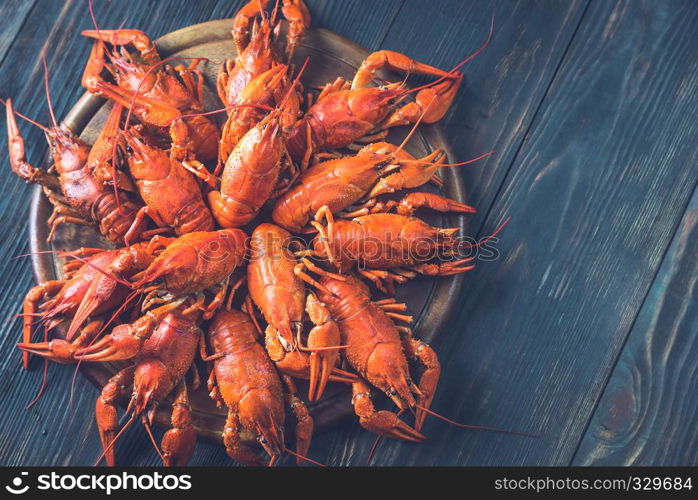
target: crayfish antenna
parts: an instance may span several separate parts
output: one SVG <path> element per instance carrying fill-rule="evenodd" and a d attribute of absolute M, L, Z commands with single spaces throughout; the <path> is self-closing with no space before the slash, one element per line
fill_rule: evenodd
<path fill-rule="evenodd" d="M 327 467 L 326 465 L 309 458 L 294 451 L 288 448 L 286 448 L 286 452 L 295 457 L 302 460 L 313 464 L 322 467 Z"/>
<path fill-rule="evenodd" d="M 494 232 L 485 238 L 473 244 L 464 242 L 462 245 L 459 245 L 458 249 L 461 250 L 479 247 L 480 246 L 496 237 L 504 228 L 507 225 L 511 218 L 511 216 L 506 218 Z"/>
<path fill-rule="evenodd" d="M 120 24 L 117 30 L 121 30 L 125 26 L 128 21 L 130 17 L 130 13 L 127 13 L 123 20 Z"/>
<path fill-rule="evenodd" d="M 160 449 L 154 437 L 152 432 L 151 427 L 144 415 L 143 420 L 143 424 L 149 437 L 152 444 L 156 452 L 161 459 L 163 463 L 166 461 L 164 455 Z"/>
<path fill-rule="evenodd" d="M 112 279 L 117 282 L 130 288 L 132 288 L 131 283 L 116 276 L 91 262 L 90 261 L 76 255 L 72 255 L 72 258 L 76 259 L 89 266 L 96 270 L 107 277 Z"/>
<path fill-rule="evenodd" d="M 268 21 L 267 14 L 266 10 L 262 2 L 258 2 L 257 6 L 258 6 L 260 16 L 262 20 L 262 22 L 266 22 Z"/>
<path fill-rule="evenodd" d="M 416 163 L 427 166 L 450 167 L 456 167 L 468 165 L 490 156 L 496 152 L 496 150 L 492 150 L 473 158 L 469 159 L 462 162 L 452 163 L 441 163 L 438 161 L 423 161 L 418 159 L 413 161 Z"/>
<path fill-rule="evenodd" d="M 377 435 L 366 459 L 365 464 L 366 465 L 370 465 L 370 463 L 377 450 L 377 448 L 382 438 L 382 436 L 381 435 Z"/>
<path fill-rule="evenodd" d="M 132 284 L 125 280 L 121 279 L 102 268 L 72 252 L 67 252 L 59 250 L 45 250 L 43 251 L 29 252 L 15 256 L 13 259 L 21 258 L 41 254 L 57 254 L 60 256 L 68 256 L 89 266 L 106 276 L 132 289 Z"/>
<path fill-rule="evenodd" d="M 406 92 L 407 94 L 415 92 L 434 86 L 448 78 L 449 76 L 453 76 L 459 69 L 470 61 L 484 50 L 489 44 L 492 38 L 494 29 L 495 15 L 494 10 L 491 17 L 490 26 L 488 36 L 484 43 L 480 47 L 450 70 L 444 75 L 434 81 L 411 89 Z"/>
<path fill-rule="evenodd" d="M 270 23 L 274 25 L 277 21 L 279 8 L 280 8 L 280 0 L 275 0 L 275 4 L 270 17 Z"/>
<path fill-rule="evenodd" d="M 47 384 L 47 376 L 49 361 L 48 359 L 44 359 L 44 366 L 42 376 L 42 380 L 38 390 L 36 394 L 32 400 L 27 405 L 24 409 L 30 409 L 33 405 L 37 403 L 41 396 L 42 396 Z M 44 331 L 45 333 L 44 338 L 46 342 L 48 339 L 48 332 L 44 326 Z"/>
<path fill-rule="evenodd" d="M 266 105 L 251 103 L 243 103 L 234 105 L 206 112 L 202 112 L 185 114 L 180 117 L 187 118 L 201 116 L 207 116 L 217 114 L 231 110 L 246 107 L 252 107 L 268 111 L 272 111 L 275 109 Z"/>
<path fill-rule="evenodd" d="M 131 100 L 124 124 L 123 131 L 126 131 L 130 123 L 134 108 L 142 86 L 144 82 L 155 69 L 160 66 L 176 60 L 211 61 L 207 58 L 203 57 L 170 57 L 157 62 L 150 67 L 141 78 Z M 114 142 L 112 157 L 113 183 L 114 194 L 119 212 L 123 214 L 123 210 L 119 200 L 118 192 L 116 166 L 117 162 L 117 152 L 119 143 L 118 138 Z"/>
<path fill-rule="evenodd" d="M 415 405 L 417 409 L 435 417 L 447 423 L 456 427 L 475 430 L 480 430 L 514 435 L 532 438 L 541 438 L 543 435 L 538 435 L 494 427 L 471 425 L 454 421 L 444 416 L 439 414 L 428 408 L 420 405 Z"/>
<path fill-rule="evenodd" d="M 124 214 L 118 190 L 117 175 L 117 153 L 119 140 L 118 139 L 120 133 L 118 130 L 118 122 L 117 125 L 117 130 L 115 134 L 115 138 L 112 153 L 112 176 L 114 196 L 119 213 Z M 101 32 L 94 13 L 93 0 L 88 0 L 89 13 L 98 36 L 98 43 L 102 45 L 102 47 L 106 47 L 105 43 L 102 39 Z M 119 111 L 119 121 L 121 114 Z M 129 111 L 129 117 L 130 115 L 130 109 Z M 135 103 L 135 96 L 134 101 Z"/>
<path fill-rule="evenodd" d="M 88 8 L 93 25 L 97 34 L 97 39 L 98 43 L 105 47 L 106 45 L 101 34 L 101 30 L 97 22 L 93 6 L 93 0 L 88 0 Z M 130 16 L 130 13 L 127 13 L 124 19 L 118 27 L 117 31 L 121 30 L 127 22 Z M 110 56 L 116 59 L 119 55 L 114 48 Z M 106 49 L 105 52 L 109 52 Z M 108 71 L 112 71 L 108 69 Z"/>
<path fill-rule="evenodd" d="M 94 12 L 93 4 L 93 0 L 88 0 L 88 7 L 90 16 L 94 26 L 99 36 L 100 42 L 102 39 L 100 32 L 100 29 L 96 19 Z M 104 43 L 103 40 L 102 43 Z"/>
<path fill-rule="evenodd" d="M 130 302 L 137 296 L 142 293 L 138 291 L 133 291 L 115 311 L 85 348 L 91 347 L 100 338 L 102 334 L 127 307 Z M 69 400 L 69 406 L 72 414 L 73 403 L 73 399 L 77 377 L 81 364 L 83 360 L 78 358 L 71 382 L 71 386 Z"/>
<path fill-rule="evenodd" d="M 48 68 L 46 58 L 46 51 L 42 50 L 41 54 L 41 58 L 44 71 L 44 80 L 46 97 L 50 115 L 53 127 L 58 128 L 58 124 L 55 116 L 50 93 L 49 85 Z"/>
<path fill-rule="evenodd" d="M 48 133 L 49 129 L 32 119 L 20 113 L 13 108 L 12 101 L 9 97 L 7 100 L 0 98 L 0 103 L 7 107 L 9 106 L 11 109 L 13 114 L 17 116 L 31 124 L 41 129 L 44 133 Z"/>
<path fill-rule="evenodd" d="M 117 441 L 125 431 L 135 420 L 135 416 L 133 414 L 126 423 L 114 437 L 104 449 L 96 461 L 93 466 L 98 466 L 103 459 L 108 456 L 113 456 L 112 450 L 114 446 Z"/>
<path fill-rule="evenodd" d="M 287 101 L 291 96 L 300 80 L 301 77 L 308 65 L 310 58 L 307 56 L 297 75 L 292 82 L 286 94 L 281 102 L 278 107 L 279 109 L 283 109 Z"/>

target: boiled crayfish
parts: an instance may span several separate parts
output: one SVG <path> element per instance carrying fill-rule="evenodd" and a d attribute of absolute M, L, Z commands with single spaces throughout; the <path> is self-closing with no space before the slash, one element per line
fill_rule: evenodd
<path fill-rule="evenodd" d="M 56 123 L 45 78 L 52 126 L 42 126 L 51 147 L 53 166 L 46 170 L 28 164 L 16 116 L 11 100 L 6 103 L 11 167 L 21 178 L 41 185 L 53 206 L 50 238 L 61 223 L 94 225 L 116 248 L 85 248 L 57 254 L 66 259 L 62 278 L 38 284 L 24 298 L 22 351 L 25 369 L 32 354 L 60 363 L 118 363 L 96 401 L 95 411 L 103 458 L 114 466 L 119 436 L 138 419 L 143 423 L 164 465 L 186 465 L 194 452 L 197 397 L 188 397 L 206 376 L 209 396 L 226 414 L 221 437 L 228 455 L 244 465 L 274 464 L 287 454 L 307 462 L 315 422 L 296 385 L 298 381 L 309 402 L 327 398 L 329 384 L 351 387 L 353 408 L 362 427 L 378 435 L 420 443 L 442 370 L 435 350 L 412 334 L 408 306 L 394 298 L 395 286 L 419 275 L 448 276 L 472 270 L 475 257 L 464 252 L 480 245 L 464 242 L 457 227 L 438 227 L 421 220 L 420 209 L 473 214 L 473 207 L 422 188 L 430 182 L 441 188 L 438 170 L 471 162 L 447 163 L 442 148 L 412 156 L 405 148 L 420 124 L 438 122 L 449 109 L 463 80 L 460 65 L 447 72 L 393 51 L 381 50 L 366 57 L 351 82 L 340 79 L 326 83 L 317 97 L 306 96 L 300 79 L 310 60 L 295 72 L 293 57 L 310 25 L 310 13 L 302 0 L 250 1 L 241 8 L 230 26 L 238 57 L 223 62 L 215 82 L 224 110 L 204 111 L 204 80 L 196 58 L 186 67 L 161 58 L 154 42 L 143 31 L 128 29 L 83 31 L 95 41 L 81 83 L 92 93 L 112 101 L 106 122 L 92 147 Z M 403 81 L 372 86 L 382 68 L 430 77 L 431 82 L 410 90 Z M 170 405 L 169 428 L 158 445 L 151 431 L 157 407 Z M 388 128 L 412 124 L 412 129 L 399 146 L 386 140 Z M 382 409 L 372 393 L 383 393 L 398 410 Z M 227 111 L 222 133 L 210 114 Z M 126 424 L 120 424 L 118 404 L 124 404 Z M 44 340 L 35 339 L 39 325 L 44 325 Z"/>

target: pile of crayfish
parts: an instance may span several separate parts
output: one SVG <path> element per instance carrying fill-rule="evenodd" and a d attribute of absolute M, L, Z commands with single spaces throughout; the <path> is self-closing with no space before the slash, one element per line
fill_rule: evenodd
<path fill-rule="evenodd" d="M 91 145 L 57 122 L 51 107 L 47 70 L 45 80 L 51 122 L 46 127 L 16 112 L 10 98 L 6 102 L 11 170 L 26 181 L 39 184 L 52 206 L 49 240 L 64 223 L 92 226 L 105 240 L 105 248 L 81 248 L 60 253 L 66 261 L 61 278 L 32 287 L 24 299 L 22 353 L 25 369 L 33 354 L 61 364 L 120 362 L 122 367 L 103 387 L 94 407 L 105 462 L 115 464 L 115 443 L 127 427 L 138 420 L 150 431 L 157 406 L 171 404 L 171 425 L 156 448 L 165 465 L 186 465 L 193 454 L 196 436 L 189 393 L 205 383 L 211 399 L 228 412 L 221 438 L 230 457 L 243 464 L 273 464 L 284 452 L 307 461 L 314 423 L 305 402 L 322 398 L 328 383 L 350 384 L 352 405 L 362 427 L 375 434 L 419 443 L 441 371 L 435 350 L 412 334 L 407 306 L 394 298 L 395 288 L 418 275 L 449 276 L 472 270 L 474 259 L 457 228 L 434 227 L 415 215 L 417 210 L 472 214 L 474 208 L 432 192 L 413 190 L 428 183 L 443 184 L 437 171 L 448 164 L 442 149 L 417 159 L 404 149 L 417 125 L 438 122 L 448 110 L 464 77 L 458 67 L 447 72 L 391 51 L 378 51 L 365 58 L 351 82 L 340 78 L 307 95 L 299 79 L 312 62 L 307 60 L 297 72 L 291 60 L 310 25 L 310 15 L 302 0 L 285 0 L 272 6 L 269 0 L 252 0 L 237 13 L 231 25 L 237 57 L 222 63 L 215 86 L 223 106 L 217 114 L 203 109 L 204 78 L 194 58 L 188 65 L 161 57 L 155 44 L 144 32 L 131 29 L 96 29 L 81 32 L 94 43 L 81 82 L 90 93 L 110 101 L 110 113 L 96 141 Z M 44 129 L 53 163 L 46 170 L 28 163 L 17 117 Z M 421 75 L 432 81 L 410 89 L 403 81 L 374 83 L 381 69 Z M 386 142 L 389 128 L 409 125 L 411 132 L 401 144 Z M 371 392 L 383 393 L 398 409 L 378 409 Z M 289 445 L 284 433 L 292 421 L 293 445 Z M 43 342 L 34 338 L 37 327 L 44 326 Z M 127 406 L 120 419 L 119 403 Z"/>

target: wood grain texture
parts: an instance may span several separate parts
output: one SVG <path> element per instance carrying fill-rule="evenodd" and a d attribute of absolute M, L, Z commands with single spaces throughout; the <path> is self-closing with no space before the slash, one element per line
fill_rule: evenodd
<path fill-rule="evenodd" d="M 10 48 L 30 11 L 36 2 L 35 0 L 5 0 L 0 6 L 0 18 L 3 22 L 3 28 L 0 34 L 0 61 L 2 61 Z"/>
<path fill-rule="evenodd" d="M 574 465 L 694 465 L 698 463 L 698 442 L 695 435 L 698 405 L 695 389 L 698 385 L 698 226 L 698 191 L 694 191 L 693 197 L 661 266 L 656 279 L 644 303 L 574 459 Z"/>
<path fill-rule="evenodd" d="M 496 2 L 494 35 L 489 46 L 463 68 L 466 79 L 445 122 L 445 130 L 454 145 L 457 162 L 474 157 L 493 149 L 497 150 L 490 158 L 462 169 L 469 200 L 480 212 L 470 219 L 471 234 L 478 233 L 507 173 L 586 8 L 587 2 L 522 2 Z M 472 2 L 448 1 L 430 3 L 428 13 L 424 3 L 408 0 L 398 14 L 381 47 L 405 52 L 410 57 L 448 70 L 479 48 L 487 38 L 492 14 L 492 3 L 486 0 Z M 333 435 L 316 437 L 317 449 L 328 447 L 327 463 L 363 465 L 374 438 L 366 434 L 357 424 Z M 404 463 L 428 463 L 434 449 L 421 449 L 403 448 Z M 463 384 L 457 368 L 454 372 L 444 371 L 444 378 L 454 377 L 456 384 Z M 374 463 L 385 464 L 386 457 L 382 454 Z M 440 353 L 449 349 L 439 343 L 436 347 Z M 451 439 L 467 439 L 467 436 L 452 434 Z M 447 331 L 445 337 L 459 337 L 456 333 Z M 450 328 L 460 331 L 466 322 L 461 324 Z M 465 294 L 471 278 L 466 276 Z M 458 393 L 463 389 L 450 387 Z"/>
<path fill-rule="evenodd" d="M 461 312 L 452 323 L 453 332 L 440 346 L 444 376 L 433 409 L 459 421 L 543 434 L 540 439 L 458 430 L 431 418 L 423 430 L 431 440 L 419 446 L 385 442 L 374 459 L 380 464 L 559 465 L 569 464 L 684 210 L 697 179 L 696 93 L 697 33 L 693 30 L 698 14 L 692 2 L 597 2 L 590 5 L 487 219 L 484 235 L 509 214 L 513 218 L 499 241 L 500 258 L 495 262 L 482 262 L 466 281 Z M 366 456 L 368 442 L 342 449 L 345 455 Z"/>
<path fill-rule="evenodd" d="M 494 32 L 489 45 L 461 69 L 465 74 L 465 81 L 443 123 L 447 134 L 452 140 L 457 162 L 473 158 L 492 150 L 496 152 L 486 159 L 461 169 L 471 204 L 479 210 L 470 220 L 475 233 L 482 225 L 518 150 L 588 4 L 587 0 L 561 1 L 557 0 L 492 2 L 488 0 L 469 1 L 445 0 L 426 4 L 419 0 L 407 0 L 389 31 L 381 48 L 403 51 L 412 58 L 449 70 L 475 51 L 486 41 L 494 9 Z"/>
<path fill-rule="evenodd" d="M 401 10 L 404 0 L 384 0 L 377 2 L 322 0 L 308 0 L 306 3 L 311 13 L 313 26 L 321 27 L 333 31 L 350 39 L 370 50 L 376 50 L 382 47 L 382 43 L 395 18 Z"/>

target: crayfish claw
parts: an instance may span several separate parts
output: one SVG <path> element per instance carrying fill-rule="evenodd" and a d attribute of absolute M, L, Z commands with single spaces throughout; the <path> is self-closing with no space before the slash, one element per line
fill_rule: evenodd
<path fill-rule="evenodd" d="M 34 343 L 18 343 L 17 347 L 25 353 L 37 355 L 56 362 L 63 363 L 71 363 L 75 362 L 74 354 L 76 350 L 75 345 L 62 339 L 54 339 L 50 341 Z"/>
<path fill-rule="evenodd" d="M 386 410 L 376 411 L 370 396 L 370 388 L 365 382 L 359 381 L 354 383 L 352 389 L 353 395 L 352 402 L 355 412 L 360 418 L 360 424 L 366 429 L 379 435 L 394 438 L 401 439 L 413 442 L 420 442 L 427 438 L 416 430 L 401 420 L 397 414 Z"/>
<path fill-rule="evenodd" d="M 77 350 L 74 355 L 74 359 L 85 361 L 95 361 L 106 362 L 130 359 L 136 356 L 140 351 L 144 343 L 143 339 L 139 338 L 132 334 L 130 327 L 132 325 L 118 325 L 111 333 L 90 346 Z"/>
<path fill-rule="evenodd" d="M 385 410 L 381 410 L 366 418 L 361 418 L 360 423 L 366 429 L 377 434 L 384 436 L 408 441 L 418 443 L 426 439 L 425 436 L 404 422 L 394 413 Z"/>

